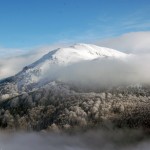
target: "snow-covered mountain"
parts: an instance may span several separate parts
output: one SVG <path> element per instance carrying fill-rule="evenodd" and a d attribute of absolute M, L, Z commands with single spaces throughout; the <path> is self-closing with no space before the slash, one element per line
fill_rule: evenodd
<path fill-rule="evenodd" d="M 5 84 L 8 86 L 7 89 L 11 89 L 12 91 L 12 85 L 15 90 L 20 91 L 32 90 L 35 85 L 35 84 L 39 83 L 40 80 L 43 75 L 48 71 L 50 72 L 52 68 L 57 67 L 63 66 L 67 66 L 73 64 L 84 61 L 90 61 L 103 58 L 111 58 L 120 59 L 124 58 L 128 56 L 128 54 L 123 53 L 116 50 L 98 46 L 90 44 L 75 44 L 75 45 L 65 48 L 59 48 L 52 51 L 51 51 L 38 60 L 32 64 L 23 68 L 23 70 L 14 76 L 4 80 L 4 81 L 1 82 L 0 86 Z"/>
<path fill-rule="evenodd" d="M 39 77 L 43 73 L 46 71 L 51 69 L 54 65 L 63 66 L 70 65 L 74 63 L 80 62 L 86 60 L 93 60 L 95 59 L 107 57 L 122 58 L 127 56 L 127 54 L 111 49 L 103 47 L 99 47 L 95 45 L 89 44 L 78 44 L 65 48 L 61 48 L 51 51 L 47 54 L 43 56 L 43 57 L 32 64 L 28 66 L 25 67 L 22 72 L 21 72 L 16 76 L 25 76 L 27 79 L 27 75 L 30 79 L 30 82 L 36 82 L 38 76 Z M 33 76 L 34 74 L 34 78 Z"/>
<path fill-rule="evenodd" d="M 126 63 L 128 59 L 128 55 L 115 50 L 88 44 L 76 44 L 76 45 L 66 48 L 57 49 L 50 52 L 34 63 L 26 67 L 20 72 L 14 76 L 6 79 L 0 82 L 0 129 L 3 129 L 11 131 L 17 130 L 34 131 L 65 131 L 84 131 L 102 126 L 102 130 L 108 128 L 108 122 L 112 125 L 113 129 L 122 128 L 145 129 L 149 129 L 150 125 L 150 115 L 149 111 L 150 107 L 150 86 L 141 87 L 139 86 L 113 86 L 112 88 L 108 85 L 109 88 L 97 87 L 98 86 L 92 87 L 92 91 L 88 89 L 88 85 L 82 88 L 82 84 L 76 87 L 74 83 L 78 82 L 78 78 L 82 78 L 79 82 L 85 78 L 87 82 L 91 85 L 90 79 L 86 78 L 88 73 L 95 74 L 100 78 L 100 74 L 105 77 L 108 73 L 108 76 L 113 76 L 112 69 L 116 71 L 110 63 L 119 58 L 119 63 L 125 62 Z M 65 71 L 66 75 L 78 72 L 75 66 L 79 66 L 80 71 L 87 72 L 83 76 L 79 74 L 79 77 L 75 74 L 76 81 L 72 84 L 64 80 L 60 80 L 57 77 L 60 71 L 56 72 L 54 79 L 48 77 L 52 76 L 54 67 Z M 108 62 L 108 71 L 98 73 L 97 70 L 103 70 L 102 67 L 107 68 L 102 61 Z M 47 71 L 49 71 L 48 76 L 44 77 Z M 96 67 L 94 71 L 88 68 Z M 102 85 L 103 78 L 99 81 Z M 76 69 L 74 71 L 70 70 L 70 68 Z M 89 64 L 94 64 L 92 67 Z M 66 74 L 66 69 L 69 69 Z M 91 79 L 94 80 L 95 76 Z M 97 61 L 99 65 L 96 65 Z M 81 67 L 83 63 L 85 65 Z M 124 66 L 122 70 L 125 70 Z M 120 74 L 120 71 L 116 72 Z"/>

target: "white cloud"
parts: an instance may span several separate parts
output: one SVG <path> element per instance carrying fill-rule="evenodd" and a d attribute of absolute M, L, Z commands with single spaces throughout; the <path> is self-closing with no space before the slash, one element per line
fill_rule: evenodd
<path fill-rule="evenodd" d="M 49 70 L 46 71 L 42 77 L 51 80 L 57 80 L 77 86 L 92 89 L 108 87 L 110 88 L 118 86 L 124 86 L 142 84 L 150 84 L 150 75 L 149 77 L 150 72 L 148 68 L 149 68 L 150 60 L 150 55 L 143 56 L 135 55 L 130 55 L 124 59 L 103 58 L 91 61 L 85 61 L 74 64 L 67 66 L 62 67 L 54 66 Z"/>
<path fill-rule="evenodd" d="M 25 52 L 21 49 L 17 49 L 13 48 L 15 49 L 11 48 L 6 48 L 0 47 L 0 58 L 7 58 L 8 56 L 12 56 L 10 57 L 15 56 L 16 56 L 21 54 Z"/>
<path fill-rule="evenodd" d="M 150 53 L 150 31 L 146 31 L 148 32 L 133 32 L 122 35 L 114 38 L 108 39 L 101 41 L 96 42 L 97 45 L 103 46 L 116 49 L 124 52 L 133 53 Z"/>

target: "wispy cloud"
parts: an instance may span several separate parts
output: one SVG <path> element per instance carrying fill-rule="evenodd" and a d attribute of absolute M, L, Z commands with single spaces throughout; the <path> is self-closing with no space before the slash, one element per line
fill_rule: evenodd
<path fill-rule="evenodd" d="M 12 56 L 10 57 L 23 54 L 25 52 L 21 49 L 10 48 L 6 48 L 0 47 L 0 58 L 5 58 L 9 56 Z"/>
<path fill-rule="evenodd" d="M 85 40 L 88 36 L 88 39 L 94 40 L 111 38 L 117 36 L 127 33 L 132 32 L 149 31 L 150 29 L 150 19 L 148 13 L 149 15 L 149 11 L 148 7 L 147 10 L 145 7 L 145 10 L 142 9 L 127 15 L 127 14 L 120 16 L 122 17 L 118 17 L 114 18 L 113 16 L 112 18 L 110 14 L 107 14 L 101 15 L 97 18 L 95 18 L 95 21 L 89 22 L 89 30 L 86 31 L 82 34 L 85 35 Z"/>

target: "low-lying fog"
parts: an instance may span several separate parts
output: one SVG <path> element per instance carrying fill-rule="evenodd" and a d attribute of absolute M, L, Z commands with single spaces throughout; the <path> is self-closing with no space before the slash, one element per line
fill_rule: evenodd
<path fill-rule="evenodd" d="M 117 131 L 89 131 L 88 133 L 71 135 L 64 134 L 44 133 L 28 133 L 2 134 L 1 132 L 0 139 L 0 150 L 51 150 L 100 150 L 98 149 L 105 150 L 149 150 L 150 144 L 150 142 L 146 135 L 140 131 L 136 131 L 132 130 L 133 131 L 124 130 L 121 130 Z"/>
<path fill-rule="evenodd" d="M 87 86 L 91 86 L 95 87 L 95 86 L 99 87 L 125 85 L 146 84 L 150 84 L 150 75 L 149 77 L 150 72 L 149 68 L 150 60 L 150 56 L 148 55 L 141 55 L 143 56 L 135 55 L 129 55 L 128 57 L 121 59 L 107 58 L 103 58 L 91 61 L 85 61 L 74 64 L 71 65 L 58 67 L 56 64 L 56 66 L 52 66 L 51 69 L 46 69 L 49 71 L 45 71 L 43 76 L 41 77 L 48 78 L 54 80 L 59 80 L 63 82 L 83 85 L 87 87 Z"/>

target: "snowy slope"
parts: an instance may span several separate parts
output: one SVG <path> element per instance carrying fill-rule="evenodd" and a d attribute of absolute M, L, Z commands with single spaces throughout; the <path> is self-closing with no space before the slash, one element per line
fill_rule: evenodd
<path fill-rule="evenodd" d="M 39 60 L 29 66 L 30 67 L 37 67 L 37 66 L 41 67 L 42 65 L 47 63 L 52 64 L 66 65 L 66 64 L 78 62 L 84 60 L 92 60 L 101 57 L 114 57 L 118 58 L 127 56 L 127 54 L 111 49 L 103 47 L 99 47 L 95 45 L 89 44 L 78 44 L 71 46 L 67 48 L 61 48 L 50 52 L 44 56 Z"/>

